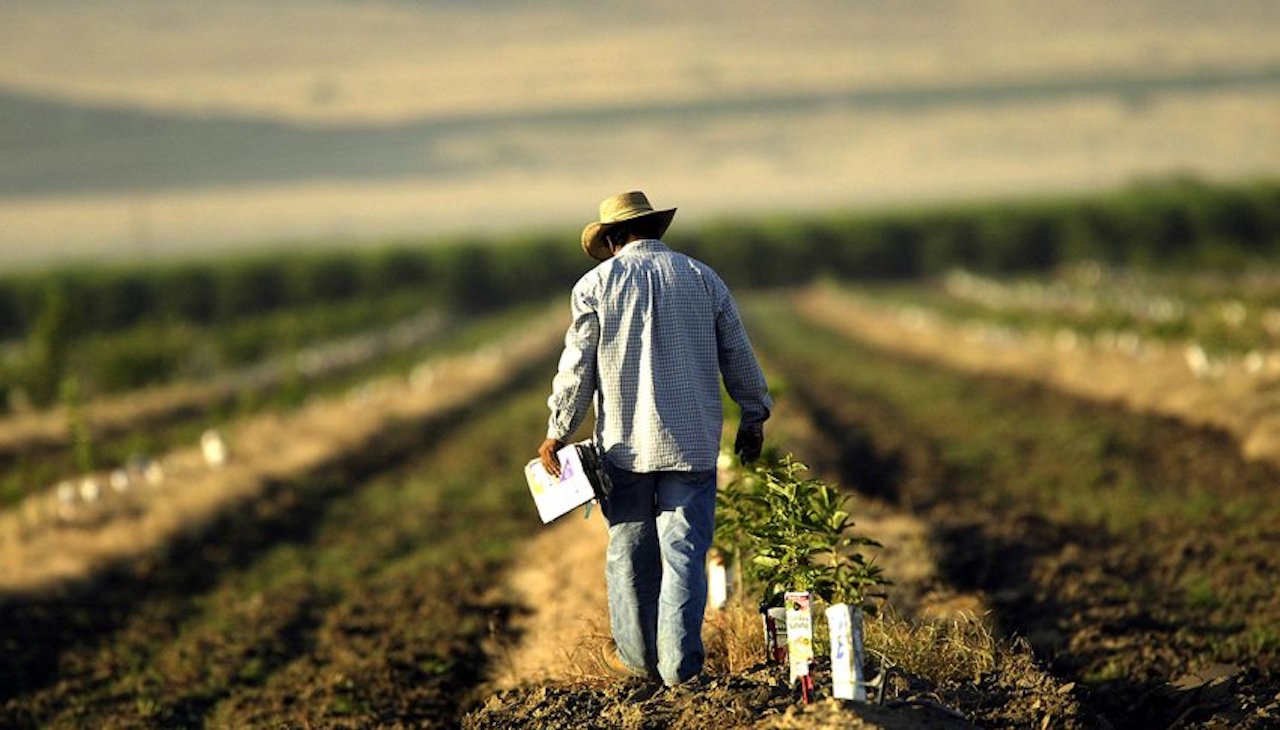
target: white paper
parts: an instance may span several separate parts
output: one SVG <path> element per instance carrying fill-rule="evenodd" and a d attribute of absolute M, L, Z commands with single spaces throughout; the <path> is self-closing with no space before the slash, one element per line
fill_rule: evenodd
<path fill-rule="evenodd" d="M 530 460 L 525 468 L 525 476 L 541 520 L 545 524 L 594 499 L 595 495 L 575 446 L 570 444 L 557 451 L 561 467 L 561 476 L 557 478 L 549 474 L 539 459 Z"/>

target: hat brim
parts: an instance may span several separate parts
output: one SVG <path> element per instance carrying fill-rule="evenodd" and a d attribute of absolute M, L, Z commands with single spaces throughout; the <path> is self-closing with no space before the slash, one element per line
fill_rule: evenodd
<path fill-rule="evenodd" d="M 592 258 L 598 261 L 604 261 L 612 257 L 612 252 L 604 239 L 604 234 L 617 225 L 646 218 L 652 218 L 659 219 L 659 229 L 657 235 L 661 236 L 671 224 L 677 209 L 673 208 L 665 210 L 654 211 L 624 219 L 604 223 L 599 221 L 590 223 L 584 228 L 581 241 L 584 252 Z"/>

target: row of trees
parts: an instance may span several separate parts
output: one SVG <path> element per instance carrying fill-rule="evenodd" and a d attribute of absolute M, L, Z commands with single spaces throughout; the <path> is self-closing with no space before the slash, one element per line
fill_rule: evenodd
<path fill-rule="evenodd" d="M 1227 186 L 1181 181 L 1068 199 L 836 215 L 821 218 L 752 220 L 673 230 L 668 243 L 714 265 L 731 284 L 744 287 L 795 284 L 826 274 L 848 279 L 908 278 L 930 275 L 958 267 L 994 274 L 1043 270 L 1068 261 L 1090 258 L 1112 264 L 1139 266 L 1219 266 L 1280 255 L 1280 182 Z M 505 241 L 470 241 L 257 256 L 159 266 L 61 270 L 0 278 L 0 341 L 26 337 L 40 327 L 65 329 L 66 336 L 119 331 L 144 323 L 179 322 L 204 326 L 291 308 L 420 291 L 425 305 L 466 310 L 493 309 L 562 292 L 590 265 L 571 235 L 562 240 L 547 237 Z"/>
<path fill-rule="evenodd" d="M 793 283 L 825 274 L 848 280 L 918 278 L 960 268 L 994 275 L 1045 271 L 1071 261 L 1089 260 L 1138 268 L 1234 267 L 1280 258 L 1280 181 L 1229 186 L 1185 180 L 1138 186 L 1112 193 L 1011 203 L 981 203 L 867 214 L 852 213 L 821 218 L 753 221 L 710 227 L 690 234 L 680 233 L 682 248 L 714 265 L 726 278 L 741 284 L 766 286 Z"/>
<path fill-rule="evenodd" d="M 187 323 L 200 326 L 216 325 L 283 310 L 387 296 L 408 291 L 421 292 L 424 306 L 491 309 L 545 294 L 583 270 L 583 262 L 564 254 L 562 242 L 526 239 L 505 245 L 480 241 L 398 246 L 375 250 L 357 249 L 302 253 L 275 253 L 252 257 L 145 267 L 137 266 L 90 269 L 67 269 L 13 276 L 0 280 L 0 340 L 23 337 L 55 306 L 69 313 L 69 335 L 113 332 L 149 323 Z"/>

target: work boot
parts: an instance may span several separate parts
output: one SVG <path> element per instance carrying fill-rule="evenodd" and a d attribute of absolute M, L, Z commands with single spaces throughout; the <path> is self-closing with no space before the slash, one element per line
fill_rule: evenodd
<path fill-rule="evenodd" d="M 601 644 L 600 657 L 601 665 L 609 675 L 619 679 L 627 679 L 636 678 L 645 679 L 649 678 L 647 673 L 642 670 L 635 669 L 625 664 L 618 654 L 616 645 L 611 639 Z"/>

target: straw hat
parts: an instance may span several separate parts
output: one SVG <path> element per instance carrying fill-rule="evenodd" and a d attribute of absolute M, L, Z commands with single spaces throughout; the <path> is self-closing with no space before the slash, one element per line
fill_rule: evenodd
<path fill-rule="evenodd" d="M 582 234 L 582 245 L 585 252 L 594 259 L 601 261 L 607 260 L 611 255 L 610 249 L 604 238 L 604 234 L 617 224 L 651 216 L 659 221 L 658 236 L 662 235 L 670 224 L 676 212 L 675 208 L 658 211 L 654 210 L 643 192 L 633 191 L 611 197 L 601 202 L 599 208 L 599 220 L 587 225 Z"/>

